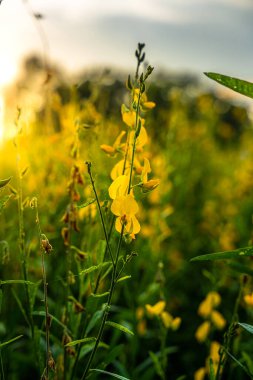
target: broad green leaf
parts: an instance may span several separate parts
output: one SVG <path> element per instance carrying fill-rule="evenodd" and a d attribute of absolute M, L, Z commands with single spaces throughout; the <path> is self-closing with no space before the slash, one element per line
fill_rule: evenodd
<path fill-rule="evenodd" d="M 0 286 L 3 285 L 18 284 L 22 284 L 31 285 L 35 286 L 37 284 L 35 283 L 30 281 L 20 280 L 6 280 L 4 281 L 0 280 Z"/>
<path fill-rule="evenodd" d="M 66 344 L 65 347 L 69 347 L 74 346 L 78 344 L 85 343 L 89 343 L 96 340 L 96 338 L 94 337 L 89 337 L 81 339 L 73 341 L 72 341 Z"/>
<path fill-rule="evenodd" d="M 247 331 L 252 334 L 253 334 L 253 326 L 245 323 L 238 323 L 239 327 L 240 326 Z"/>
<path fill-rule="evenodd" d="M 9 177 L 9 178 L 2 180 L 0 180 L 0 188 L 2 188 L 7 185 L 10 181 L 12 177 Z"/>
<path fill-rule="evenodd" d="M 246 248 L 242 248 L 231 251 L 227 251 L 215 253 L 208 254 L 197 256 L 191 259 L 190 261 L 204 261 L 211 260 L 211 261 L 228 259 L 232 259 L 240 257 L 251 256 L 253 256 L 253 247 L 244 247 Z"/>
<path fill-rule="evenodd" d="M 23 337 L 23 335 L 20 335 L 16 337 L 11 339 L 10 340 L 3 343 L 0 343 L 0 348 L 2 348 L 4 346 L 8 345 L 13 342 Z"/>
<path fill-rule="evenodd" d="M 247 81 L 232 77 L 216 73 L 204 73 L 206 76 L 222 85 L 231 89 L 236 92 L 246 96 L 250 98 L 253 98 L 253 83 Z"/>
<path fill-rule="evenodd" d="M 97 200 L 94 198 L 80 205 L 77 205 L 77 209 L 85 208 L 86 207 L 95 202 Z"/>
<path fill-rule="evenodd" d="M 120 324 L 110 321 L 106 321 L 106 323 L 105 324 L 109 326 L 113 327 L 125 333 L 132 335 L 134 335 L 134 333 L 130 330 L 124 326 Z"/>
<path fill-rule="evenodd" d="M 99 369 L 90 369 L 90 371 L 100 372 L 100 373 L 111 376 L 112 377 L 122 380 L 131 380 L 127 378 L 111 372 L 106 371 Z"/>
<path fill-rule="evenodd" d="M 120 277 L 117 281 L 117 283 L 124 281 L 131 278 L 131 275 L 127 275 L 123 277 Z"/>

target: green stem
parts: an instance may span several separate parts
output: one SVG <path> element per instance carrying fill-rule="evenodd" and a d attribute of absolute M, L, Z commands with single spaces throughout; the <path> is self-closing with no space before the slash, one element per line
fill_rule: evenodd
<path fill-rule="evenodd" d="M 91 169 L 91 162 L 86 162 L 88 172 L 92 186 L 99 212 L 104 234 L 106 241 L 107 247 L 113 267 L 115 267 L 115 264 L 111 249 L 109 241 L 109 237 L 107 232 L 106 229 L 105 223 L 102 211 L 100 204 L 95 186 L 95 184 L 94 180 L 92 176 Z"/>
<path fill-rule="evenodd" d="M 111 280 L 111 284 L 108 297 L 106 306 L 103 315 L 102 320 L 96 340 L 94 347 L 91 353 L 85 369 L 82 377 L 81 380 L 84 380 L 89 371 L 90 368 L 98 347 L 101 340 L 105 325 L 108 316 L 115 287 L 116 283 L 117 283 L 116 278 L 117 280 L 117 265 L 119 257 L 121 247 L 123 239 L 124 228 L 123 224 L 122 227 L 120 237 L 118 244 L 115 261 L 115 265 L 113 267 L 113 271 Z"/>
<path fill-rule="evenodd" d="M 227 361 L 228 356 L 227 352 L 229 351 L 234 333 L 234 328 L 238 320 L 238 311 L 240 303 L 243 293 L 243 281 L 241 281 L 239 292 L 236 300 L 232 316 L 231 322 L 224 336 L 224 347 L 220 349 L 220 356 L 217 370 L 215 378 L 215 380 L 221 380 L 222 376 L 222 371 Z"/>
<path fill-rule="evenodd" d="M 134 164 L 134 159 L 136 147 L 137 136 L 136 132 L 138 128 L 139 116 L 140 102 L 141 94 L 141 90 L 139 90 L 137 106 L 136 112 L 135 129 L 134 139 L 132 153 L 131 163 L 130 168 L 130 172 L 128 190 L 128 194 L 130 194 L 132 183 L 133 168 Z"/>

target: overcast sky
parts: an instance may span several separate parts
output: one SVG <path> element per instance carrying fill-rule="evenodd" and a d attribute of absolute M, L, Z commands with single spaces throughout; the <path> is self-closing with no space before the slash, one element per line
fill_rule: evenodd
<path fill-rule="evenodd" d="M 34 22 L 28 11 L 27 5 L 31 5 L 34 12 L 43 14 L 44 18 L 39 21 L 45 32 L 50 48 L 50 59 L 64 67 L 69 71 L 73 71 L 96 65 L 105 66 L 120 66 L 133 70 L 135 64 L 134 51 L 138 42 L 145 42 L 148 61 L 158 69 L 184 70 L 201 75 L 203 71 L 215 71 L 251 80 L 253 76 L 253 0 L 71 0 L 28 0 L 2 0 L 0 7 L 0 83 L 16 70 L 23 56 L 33 52 L 42 53 L 41 41 Z"/>

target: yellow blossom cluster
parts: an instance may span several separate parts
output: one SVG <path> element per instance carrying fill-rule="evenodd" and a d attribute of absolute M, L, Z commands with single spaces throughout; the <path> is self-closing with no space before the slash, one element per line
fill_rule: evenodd
<path fill-rule="evenodd" d="M 123 123 L 127 126 L 126 131 L 121 131 L 119 135 L 112 145 L 102 144 L 100 147 L 106 154 L 112 157 L 119 155 L 119 160 L 114 166 L 111 171 L 111 176 L 112 182 L 109 188 L 109 195 L 112 200 L 111 209 L 116 218 L 115 225 L 115 230 L 129 238 L 130 241 L 135 238 L 135 235 L 139 233 L 141 227 L 136 215 L 139 211 L 139 207 L 135 198 L 134 188 L 138 186 L 142 189 L 143 193 L 149 192 L 155 189 L 159 185 L 159 180 L 155 179 L 149 179 L 148 177 L 151 172 L 151 166 L 148 158 L 144 151 L 144 147 L 148 142 L 148 137 L 145 125 L 145 115 L 146 111 L 155 107 L 155 103 L 148 100 L 142 83 L 141 81 L 138 88 L 131 88 L 132 98 L 130 109 L 123 104 L 121 110 Z"/>
<path fill-rule="evenodd" d="M 206 320 L 196 329 L 195 337 L 200 343 L 204 342 L 207 338 L 211 330 L 212 325 L 213 326 L 221 331 L 225 327 L 226 321 L 223 316 L 219 311 L 215 310 L 216 307 L 220 305 L 221 301 L 220 295 L 217 292 L 213 291 L 208 293 L 206 297 L 200 304 L 198 310 L 198 314 Z"/>
<path fill-rule="evenodd" d="M 165 310 L 166 305 L 166 301 L 160 300 L 162 301 L 159 301 L 154 305 L 147 304 L 145 305 L 147 312 L 150 317 L 155 317 L 153 316 L 160 318 L 165 328 L 175 331 L 180 327 L 181 322 L 181 318 L 179 317 L 173 318 L 173 316 Z"/>

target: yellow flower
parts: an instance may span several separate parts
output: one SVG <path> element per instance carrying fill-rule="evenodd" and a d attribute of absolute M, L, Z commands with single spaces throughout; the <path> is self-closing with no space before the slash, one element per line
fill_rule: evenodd
<path fill-rule="evenodd" d="M 210 331 L 211 325 L 209 321 L 205 321 L 199 326 L 195 334 L 195 338 L 201 343 L 205 341 L 206 340 L 208 335 Z"/>
<path fill-rule="evenodd" d="M 116 230 L 121 233 L 123 224 L 124 226 L 124 234 L 132 235 L 133 239 L 135 234 L 139 233 L 140 229 L 140 225 L 135 215 L 139 209 L 138 205 L 134 198 L 131 194 L 127 194 L 129 195 L 118 196 L 114 199 L 111 208 L 112 213 L 117 216 L 116 220 L 115 225 Z"/>
<path fill-rule="evenodd" d="M 219 353 L 221 345 L 216 341 L 213 341 L 210 346 L 210 358 L 212 359 L 213 363 L 214 370 L 216 373 L 218 365 L 220 359 L 220 355 Z"/>
<path fill-rule="evenodd" d="M 104 144 L 100 145 L 100 148 L 106 153 L 111 156 L 114 156 L 121 147 L 122 149 L 125 144 L 121 144 L 121 141 L 123 137 L 126 133 L 125 131 L 122 131 L 115 141 L 113 145 L 113 146 L 108 145 Z"/>
<path fill-rule="evenodd" d="M 111 199 L 115 199 L 120 196 L 124 196 L 127 195 L 127 192 L 129 184 L 129 178 L 125 175 L 120 175 L 113 181 L 108 190 L 109 191 L 109 195 Z"/>
<path fill-rule="evenodd" d="M 218 329 L 222 329 L 224 328 L 226 324 L 226 320 L 224 318 L 221 313 L 215 310 L 214 309 L 211 313 L 211 320 Z"/>
<path fill-rule="evenodd" d="M 100 145 L 100 148 L 106 153 L 111 156 L 113 156 L 116 152 L 115 148 L 111 146 L 105 144 L 101 144 L 103 145 Z"/>
<path fill-rule="evenodd" d="M 163 323 L 166 328 L 170 328 L 173 320 L 173 318 L 168 312 L 164 311 L 161 314 L 161 318 Z"/>
<path fill-rule="evenodd" d="M 194 374 L 194 380 L 204 380 L 205 376 L 207 372 L 205 367 L 202 367 L 198 369 Z"/>
<path fill-rule="evenodd" d="M 175 317 L 177 318 L 174 318 L 171 324 L 171 329 L 174 331 L 178 330 L 179 326 L 180 328 L 181 322 L 181 318 L 179 317 Z"/>
<path fill-rule="evenodd" d="M 220 295 L 216 292 L 209 292 L 205 299 L 200 304 L 198 310 L 198 314 L 203 317 L 205 318 L 209 316 L 211 313 L 213 308 L 219 305 L 221 301 L 221 299 Z"/>
<path fill-rule="evenodd" d="M 157 315 L 155 316 L 159 316 L 164 310 L 166 305 L 166 302 L 164 301 L 160 301 L 153 305 L 153 306 L 149 304 L 145 305 L 147 312 L 152 316 Z"/>
<path fill-rule="evenodd" d="M 142 106 L 144 109 L 144 110 L 147 109 L 147 110 L 152 109 L 156 106 L 156 103 L 152 101 L 147 101 L 143 103 Z"/>
<path fill-rule="evenodd" d="M 141 119 L 142 126 L 140 130 L 140 133 L 136 141 L 136 152 L 142 152 L 143 150 L 144 145 L 146 145 L 148 141 L 148 136 L 145 127 L 143 126 L 145 121 L 144 119 Z M 131 131 L 130 133 L 130 137 L 129 142 L 130 140 L 130 145 L 132 145 L 135 137 L 135 131 Z"/>
<path fill-rule="evenodd" d="M 124 175 L 128 175 L 130 172 L 130 165 L 128 161 L 126 161 L 126 165 L 124 162 L 124 160 L 122 160 L 117 163 L 116 163 L 111 172 L 111 176 L 112 180 L 114 180 L 118 177 L 122 175 L 123 175 L 123 169 L 124 171 Z M 125 165 L 125 169 L 124 166 L 124 164 Z"/>
<path fill-rule="evenodd" d="M 252 307 L 253 305 L 253 293 L 249 294 L 248 294 L 244 296 L 244 300 L 247 305 Z"/>
<path fill-rule="evenodd" d="M 159 179 L 152 179 L 154 180 L 150 180 L 144 183 L 143 182 L 142 189 L 145 194 L 146 193 L 154 190 L 159 185 L 160 181 Z"/>
<path fill-rule="evenodd" d="M 125 124 L 131 128 L 133 128 L 135 127 L 136 119 L 136 112 L 134 111 L 128 111 L 130 110 L 126 111 L 125 108 L 123 112 L 122 110 L 122 119 Z"/>

